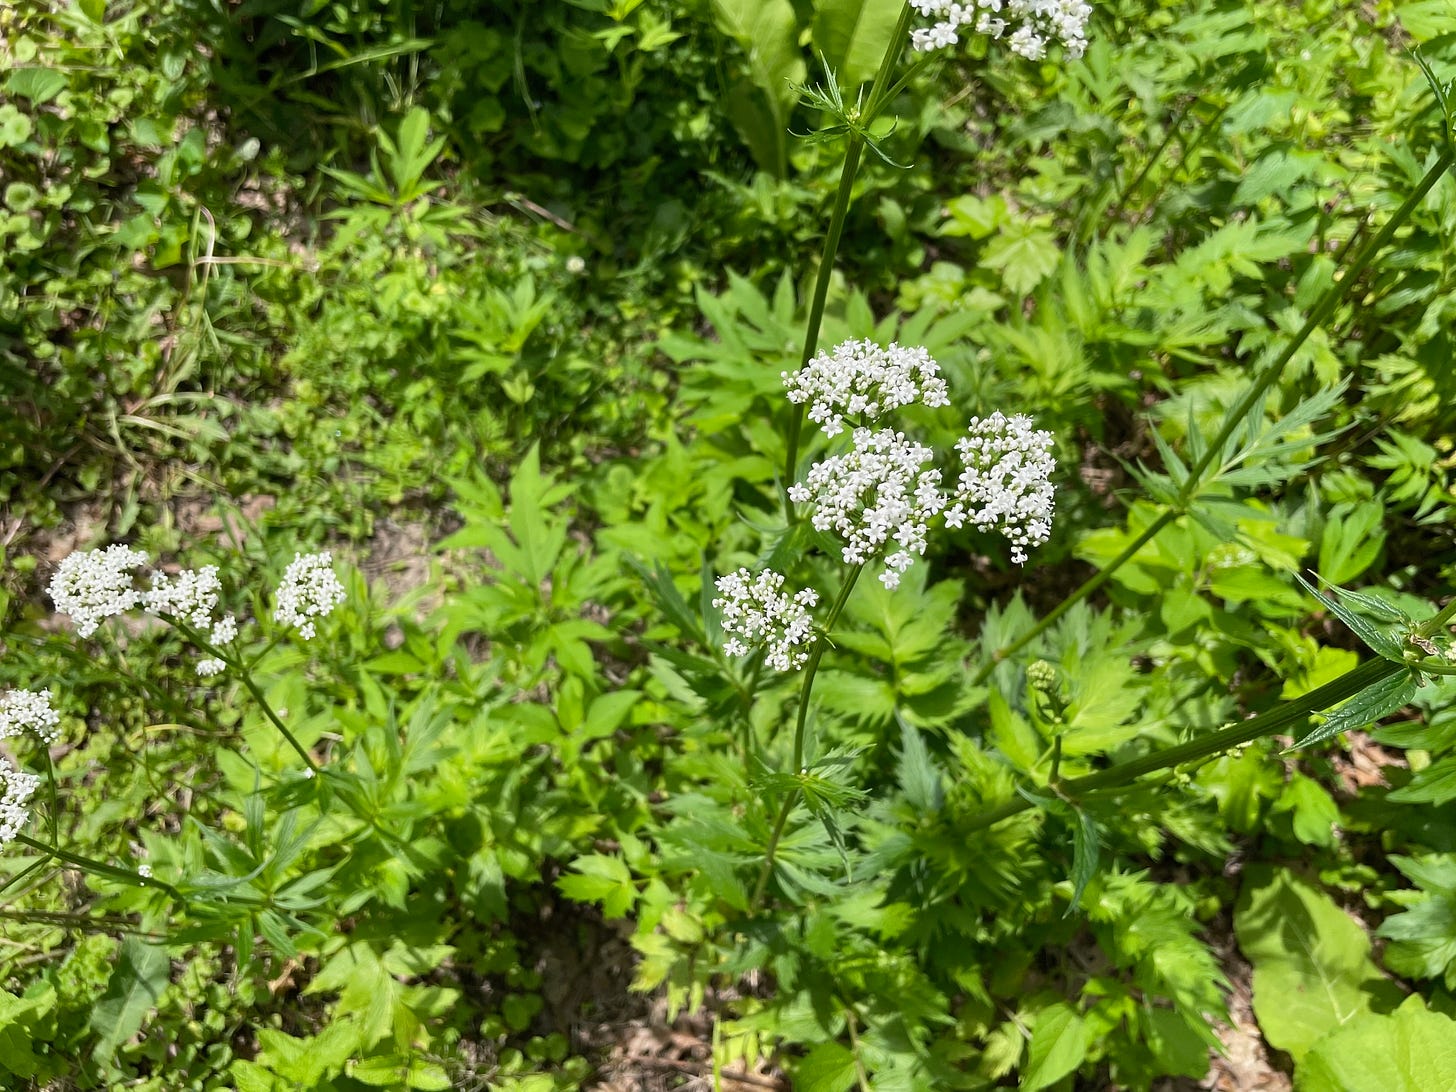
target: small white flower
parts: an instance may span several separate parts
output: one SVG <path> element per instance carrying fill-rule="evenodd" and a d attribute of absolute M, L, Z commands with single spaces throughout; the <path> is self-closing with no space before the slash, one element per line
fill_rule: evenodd
<path fill-rule="evenodd" d="M 28 819 L 27 804 L 40 782 L 39 778 L 24 772 L 13 766 L 8 759 L 0 758 L 0 845 L 7 844 L 13 840 Z"/>
<path fill-rule="evenodd" d="M 1082 57 L 1087 46 L 1086 25 L 1093 9 L 1083 0 L 956 0 L 909 0 L 910 6 L 932 25 L 912 29 L 912 45 L 916 50 L 925 51 L 946 48 L 957 44 L 961 32 L 977 32 L 999 39 L 1010 25 L 1016 27 L 1008 39 L 1009 48 L 1023 57 L 1037 61 L 1045 56 L 1047 46 L 1052 42 L 1060 42 L 1070 58 Z"/>
<path fill-rule="evenodd" d="M 139 864 L 137 867 L 137 874 L 143 878 L 149 879 L 153 877 L 153 872 L 151 866 L 147 864 Z"/>
<path fill-rule="evenodd" d="M 774 670 L 787 671 L 801 669 L 810 657 L 807 648 L 817 639 L 808 609 L 818 604 L 818 594 L 811 589 L 803 589 L 791 597 L 781 591 L 785 578 L 772 570 L 764 570 L 755 576 L 745 567 L 719 578 L 714 584 L 722 596 L 713 600 L 713 605 L 723 612 L 722 627 L 730 637 L 724 644 L 724 653 L 730 656 L 743 656 L 758 648 L 766 649 L 765 663 Z"/>
<path fill-rule="evenodd" d="M 586 263 L 584 259 L 576 254 L 566 258 L 565 267 L 566 272 L 572 275 L 579 275 L 585 272 L 586 268 Z"/>
<path fill-rule="evenodd" d="M 997 530 L 1012 543 L 1012 560 L 1021 565 L 1027 558 L 1026 547 L 1040 545 L 1049 539 L 1054 506 L 1054 493 L 1050 478 L 1056 464 L 1051 454 L 1053 438 L 1050 432 L 1034 429 L 1032 419 L 1026 415 L 1005 416 L 998 412 L 987 418 L 972 417 L 968 434 L 955 445 L 966 467 L 954 488 L 953 502 L 944 515 L 947 526 L 957 528 L 969 521 L 981 530 Z"/>
<path fill-rule="evenodd" d="M 211 644 L 215 646 L 228 644 L 237 638 L 238 630 L 238 624 L 236 618 L 231 614 L 226 614 L 214 624 L 209 639 Z"/>
<path fill-rule="evenodd" d="M 102 549 L 73 553 L 60 563 L 48 589 L 58 611 L 71 615 L 79 636 L 85 638 L 91 636 L 105 618 L 122 614 L 140 604 L 143 593 L 135 587 L 133 570 L 149 563 L 146 554 L 119 544 Z"/>
<path fill-rule="evenodd" d="M 227 666 L 224 660 L 216 658 L 206 658 L 198 662 L 195 667 L 196 674 L 200 677 L 207 678 L 213 677 L 225 671 Z"/>
<path fill-rule="evenodd" d="M 218 606 L 221 585 L 217 566 L 209 565 L 196 570 L 183 570 L 171 577 L 160 571 L 152 572 L 152 587 L 143 594 L 142 605 L 151 613 L 173 617 L 203 631 L 213 627 L 213 616 Z"/>
<path fill-rule="evenodd" d="M 844 430 L 844 413 L 861 422 L 872 421 L 893 410 L 918 403 L 934 408 L 950 404 L 945 383 L 936 362 L 924 348 L 890 345 L 887 349 L 871 341 L 848 341 L 839 344 L 830 354 L 818 354 L 796 373 L 782 372 L 791 403 L 810 403 L 808 418 L 822 426 L 826 436 L 834 437 Z"/>
<path fill-rule="evenodd" d="M 789 496 L 796 503 L 812 503 L 811 524 L 819 531 L 834 530 L 846 542 L 841 555 L 846 564 L 866 564 L 893 543 L 897 546 L 884 559 L 885 570 L 879 577 L 888 589 L 897 586 L 901 575 L 926 548 L 928 523 L 945 508 L 946 499 L 940 489 L 941 471 L 926 467 L 935 453 L 895 431 L 860 428 L 853 431 L 853 449 L 846 454 L 830 457 L 812 466 L 805 481 L 790 487 Z"/>
<path fill-rule="evenodd" d="M 0 740 L 17 736 L 27 729 L 32 730 L 43 742 L 52 743 L 58 737 L 59 714 L 52 706 L 52 696 L 49 688 L 38 692 L 26 690 L 11 690 L 0 696 Z"/>
<path fill-rule="evenodd" d="M 316 635 L 315 620 L 326 616 L 345 599 L 345 590 L 333 571 L 331 552 L 325 551 L 314 554 L 296 554 L 294 561 L 288 566 L 277 592 L 277 604 L 274 614 L 274 620 L 285 626 L 295 627 L 304 640 L 312 639 Z"/>

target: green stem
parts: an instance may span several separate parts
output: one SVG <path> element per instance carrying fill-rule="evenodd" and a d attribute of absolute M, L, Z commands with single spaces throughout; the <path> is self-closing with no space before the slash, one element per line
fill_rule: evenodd
<path fill-rule="evenodd" d="M 1081 778 L 1063 782 L 1058 786 L 1060 795 L 1070 800 L 1093 793 L 1122 787 L 1144 775 L 1211 756 L 1248 742 L 1294 728 L 1314 712 L 1328 708 L 1406 669 L 1403 665 L 1377 658 L 1365 663 L 1333 681 L 1264 714 L 1242 721 L 1198 739 L 1169 747 Z M 986 828 L 1036 806 L 1035 801 L 1020 796 L 1002 805 L 973 816 L 957 829 L 961 834 Z"/>
<path fill-rule="evenodd" d="M 798 704 L 791 770 L 798 776 L 803 770 L 807 716 L 813 685 L 829 634 L 841 613 L 864 567 L 862 562 L 851 569 L 827 617 L 821 636 L 816 642 L 806 666 Z M 775 822 L 750 902 L 750 911 L 757 907 L 766 887 L 778 846 L 792 810 L 797 802 L 799 791 L 796 787 L 788 792 Z"/>
<path fill-rule="evenodd" d="M 1357 279 L 1453 163 L 1452 151 L 1444 150 L 1415 189 L 1381 229 L 1358 252 L 1348 266 L 1338 272 L 1297 333 L 1274 360 L 1260 371 L 1254 382 L 1227 415 L 1219 432 L 1194 464 L 1178 494 L 1177 502 L 1161 513 L 1127 548 L 1028 630 L 1008 645 L 994 650 L 973 679 L 977 685 L 985 682 L 1000 662 L 1029 644 L 1076 604 L 1092 594 L 1166 526 L 1185 512 L 1203 487 L 1202 479 L 1258 400 L 1272 387 L 1294 356 L 1314 332 L 1353 290 Z"/>
<path fill-rule="evenodd" d="M 174 617 L 168 616 L 169 622 L 186 636 L 189 640 L 211 656 L 221 660 L 237 673 L 238 679 L 253 698 L 266 717 L 302 759 L 308 768 L 312 777 L 321 772 L 319 766 L 273 710 L 252 676 L 252 667 L 261 660 L 261 655 L 246 663 L 216 647 L 204 638 L 194 628 Z"/>
<path fill-rule="evenodd" d="M 175 901 L 185 904 L 187 900 L 175 887 L 163 881 L 85 857 L 33 839 L 18 832 L 13 840 L 36 851 L 91 873 L 124 882 L 141 888 L 155 888 L 164 892 Z"/>
<path fill-rule="evenodd" d="M 811 300 L 800 364 L 801 370 L 815 355 L 833 269 L 864 148 L 863 137 L 852 129 L 848 135 L 844 160 Z M 905 3 L 895 29 L 891 34 L 870 91 L 862 124 L 868 126 L 877 115 L 889 90 L 891 74 L 907 40 L 913 9 Z M 793 520 L 793 507 L 787 496 L 787 489 L 795 480 L 805 409 L 804 403 L 795 405 L 790 425 L 784 472 L 784 505 L 789 519 Z"/>
<path fill-rule="evenodd" d="M 253 680 L 250 674 L 242 670 L 239 675 L 239 679 L 262 710 L 265 715 L 307 765 L 312 777 L 320 773 L 320 768 L 313 758 L 271 708 L 261 691 Z"/>

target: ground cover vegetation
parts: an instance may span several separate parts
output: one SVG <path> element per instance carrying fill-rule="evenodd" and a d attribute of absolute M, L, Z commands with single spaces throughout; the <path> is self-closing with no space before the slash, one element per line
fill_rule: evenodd
<path fill-rule="evenodd" d="M 575 0 L 212 4 L 190 0 L 25 1 L 0 8 L 0 616 L 0 1084 L 9 1089 L 784 1088 L 806 1089 L 1169 1088 L 1429 1089 L 1456 1086 L 1456 716 L 1451 709 L 1456 181 L 1452 180 L 1456 12 L 1450 1 L 960 6 L 921 0 Z"/>

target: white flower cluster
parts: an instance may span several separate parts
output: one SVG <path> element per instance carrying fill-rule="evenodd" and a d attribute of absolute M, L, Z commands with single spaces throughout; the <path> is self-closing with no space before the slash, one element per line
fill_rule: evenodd
<path fill-rule="evenodd" d="M 884 558 L 885 570 L 878 577 L 887 588 L 895 588 L 915 555 L 924 555 L 929 522 L 947 503 L 940 487 L 941 471 L 925 467 L 935 455 L 931 449 L 907 439 L 901 432 L 860 428 L 853 432 L 853 448 L 848 453 L 828 458 L 812 466 L 805 481 L 789 488 L 789 498 L 796 503 L 814 502 L 811 524 L 819 531 L 833 530 L 846 540 L 841 554 L 846 564 L 866 564 L 893 540 L 896 548 Z"/>
<path fill-rule="evenodd" d="M 905 348 L 893 343 L 886 349 L 873 342 L 848 340 L 840 344 L 828 355 L 820 353 L 796 373 L 782 372 L 790 403 L 810 402 L 809 419 L 821 425 L 826 435 L 832 437 L 844 430 L 844 412 L 863 422 L 875 420 L 882 414 L 917 402 L 933 408 L 950 404 L 946 386 L 936 362 L 924 348 Z"/>
<path fill-rule="evenodd" d="M 53 708 L 51 691 L 46 689 L 38 692 L 26 690 L 11 690 L 0 696 L 0 739 L 12 738 L 21 734 L 28 729 L 34 732 L 43 742 L 52 743 L 58 737 L 60 714 Z"/>
<path fill-rule="evenodd" d="M 73 553 L 61 561 L 50 585 L 50 594 L 58 610 L 70 615 L 76 624 L 78 635 L 84 638 L 92 635 L 104 619 L 122 614 L 140 605 L 142 594 L 135 586 L 133 570 L 148 563 L 147 554 L 121 545 L 113 545 L 103 549 Z"/>
<path fill-rule="evenodd" d="M 761 647 L 767 650 L 765 661 L 770 668 L 781 671 L 797 670 L 803 667 L 809 656 L 807 649 L 816 639 L 808 609 L 818 603 L 817 592 L 806 588 L 791 597 L 781 591 L 785 577 L 767 568 L 755 576 L 745 567 L 735 572 L 719 577 L 715 583 L 721 597 L 713 600 L 713 606 L 723 611 L 722 627 L 732 637 L 723 646 L 729 656 L 741 656 Z"/>
<path fill-rule="evenodd" d="M 1070 57 L 1081 58 L 1087 46 L 1086 25 L 1093 9 L 1083 0 L 907 0 L 922 17 L 935 21 L 929 26 L 912 30 L 912 45 L 918 51 L 928 51 L 957 45 L 961 31 L 984 34 L 998 40 L 1014 25 L 1007 42 L 1012 51 L 1030 60 L 1042 59 L 1050 42 L 1060 42 Z"/>
<path fill-rule="evenodd" d="M 232 614 L 216 617 L 221 589 L 218 566 L 210 565 L 197 570 L 183 570 L 170 577 L 161 571 L 152 572 L 152 586 L 142 597 L 142 607 L 153 613 L 178 619 L 203 632 L 214 647 L 229 644 L 237 637 L 238 623 Z M 225 670 L 225 662 L 215 657 L 198 661 L 195 670 L 200 677 L 212 677 Z"/>
<path fill-rule="evenodd" d="M 1014 562 L 1025 563 L 1027 547 L 1044 543 L 1049 536 L 1053 507 L 1051 434 L 1034 429 L 1028 415 L 1004 416 L 998 412 L 987 418 L 972 418 L 968 432 L 956 445 L 965 469 L 952 489 L 944 489 L 933 451 L 892 429 L 855 428 L 850 451 L 828 457 L 811 467 L 804 481 L 792 485 L 787 494 L 795 504 L 812 504 L 811 523 L 819 531 L 835 531 L 845 542 L 841 555 L 847 564 L 866 564 L 883 553 L 882 583 L 893 590 L 916 556 L 924 556 L 930 524 L 940 516 L 951 529 L 970 523 L 982 530 L 997 530 L 1011 542 Z M 917 401 L 931 407 L 949 404 L 937 365 L 924 349 L 878 349 L 871 343 L 845 342 L 829 357 L 818 358 L 797 375 L 784 374 L 791 401 L 801 404 L 813 398 L 810 416 L 832 437 L 843 430 L 838 408 L 875 415 Z"/>
<path fill-rule="evenodd" d="M 39 778 L 19 770 L 6 759 L 0 758 L 0 845 L 9 844 L 21 830 L 28 818 L 27 804 L 39 784 Z"/>
<path fill-rule="evenodd" d="M 282 625 L 296 627 L 301 637 L 307 641 L 316 635 L 315 620 L 326 616 L 345 599 L 345 590 L 333 571 L 331 552 L 325 551 L 314 554 L 298 554 L 288 567 L 278 590 L 274 619 Z"/>
<path fill-rule="evenodd" d="M 944 511 L 946 525 L 958 529 L 967 520 L 981 530 L 997 530 L 1012 543 L 1011 559 L 1020 565 L 1027 560 L 1026 547 L 1043 544 L 1049 539 L 1055 499 L 1050 477 L 1055 465 L 1051 452 L 1053 437 L 1049 431 L 1034 429 L 1032 419 L 1026 415 L 1005 416 L 997 412 L 986 418 L 972 417 L 968 434 L 955 444 L 965 468 L 954 488 L 954 503 Z"/>

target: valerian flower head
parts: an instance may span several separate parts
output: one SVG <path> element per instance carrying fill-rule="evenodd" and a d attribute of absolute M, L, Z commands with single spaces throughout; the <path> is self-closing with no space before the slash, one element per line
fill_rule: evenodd
<path fill-rule="evenodd" d="M 1045 56 L 1047 45 L 1059 41 L 1071 58 L 1081 57 L 1087 48 L 1086 25 L 1093 9 L 1083 0 L 924 0 L 907 0 L 922 17 L 933 21 L 930 26 L 912 29 L 912 44 L 916 50 L 925 51 L 949 47 L 959 43 L 961 33 L 977 33 L 1000 39 L 1009 27 L 1014 27 L 1007 42 L 1012 51 L 1028 59 L 1038 60 Z"/>
<path fill-rule="evenodd" d="M 924 348 L 891 345 L 887 348 L 870 341 L 848 340 L 840 344 L 829 354 L 818 354 L 796 373 L 782 372 L 791 403 L 810 402 L 809 419 L 821 425 L 826 435 L 832 437 L 843 431 L 845 414 L 859 421 L 872 421 L 893 410 L 918 403 L 934 408 L 950 404 L 945 383 L 936 362 Z"/>
<path fill-rule="evenodd" d="M 51 691 L 46 689 L 38 692 L 26 690 L 11 690 L 0 696 L 0 739 L 16 737 L 29 728 L 45 743 L 55 742 L 59 731 L 59 713 L 53 708 Z"/>
<path fill-rule="evenodd" d="M 326 616 L 345 599 L 345 590 L 333 571 L 331 552 L 325 551 L 313 554 L 298 553 L 287 569 L 277 592 L 277 603 L 273 618 L 280 624 L 296 628 L 303 639 L 310 640 L 316 635 L 315 620 Z"/>
<path fill-rule="evenodd" d="M 51 582 L 49 591 L 57 610 L 70 615 L 75 623 L 78 635 L 84 638 L 91 636 L 104 619 L 124 613 L 139 605 L 143 593 L 135 587 L 134 570 L 148 563 L 147 554 L 121 545 L 114 545 L 101 549 L 73 553 L 61 561 Z"/>
<path fill-rule="evenodd" d="M 789 488 L 791 501 L 812 504 L 811 523 L 818 531 L 834 530 L 846 542 L 841 553 L 845 564 L 866 564 L 882 553 L 885 568 L 878 578 L 888 588 L 895 588 L 916 555 L 924 555 L 929 521 L 941 512 L 947 502 L 940 489 L 941 471 L 926 467 L 935 453 L 895 431 L 860 428 L 854 430 L 852 451 L 828 458 L 812 466 L 805 481 Z"/>
<path fill-rule="evenodd" d="M 161 615 L 170 615 L 198 629 L 210 629 L 213 623 L 213 615 L 217 608 L 221 586 L 216 565 L 209 565 L 196 570 L 183 570 L 170 577 L 165 572 L 155 571 L 151 575 L 152 587 L 143 594 L 142 605 L 150 612 Z"/>
<path fill-rule="evenodd" d="M 24 772 L 12 765 L 8 759 L 0 758 L 0 846 L 11 842 L 24 826 L 28 818 L 28 803 L 39 783 L 39 778 Z"/>
<path fill-rule="evenodd" d="M 226 670 L 226 662 L 218 658 L 210 657 L 198 661 L 195 666 L 195 673 L 202 678 L 210 678 L 222 673 Z"/>
<path fill-rule="evenodd" d="M 1053 488 L 1049 478 L 1056 466 L 1051 453 L 1053 438 L 1049 431 L 1034 429 L 1032 419 L 1026 415 L 1005 416 L 997 412 L 986 418 L 972 417 L 968 435 L 957 442 L 956 448 L 966 468 L 955 485 L 952 504 L 943 513 L 947 526 L 958 528 L 968 521 L 983 531 L 998 530 L 1012 545 L 1011 557 L 1018 565 L 1027 561 L 1026 547 L 1043 544 L 1049 538 L 1054 506 Z"/>
<path fill-rule="evenodd" d="M 720 577 L 714 583 L 721 595 L 712 605 L 722 611 L 722 627 L 730 636 L 723 646 L 729 656 L 743 656 L 761 647 L 766 650 L 765 662 L 770 668 L 781 671 L 799 670 L 809 658 L 807 647 L 817 639 L 808 609 L 818 604 L 818 595 L 813 589 L 804 589 L 791 596 L 781 591 L 785 577 L 767 568 L 755 576 L 746 567 Z"/>
<path fill-rule="evenodd" d="M 234 615 L 217 616 L 221 586 L 217 565 L 208 565 L 196 570 L 183 570 L 171 576 L 159 571 L 152 572 L 152 587 L 143 594 L 142 605 L 152 613 L 175 618 L 202 632 L 213 646 L 229 644 L 237 637 L 238 626 Z"/>

